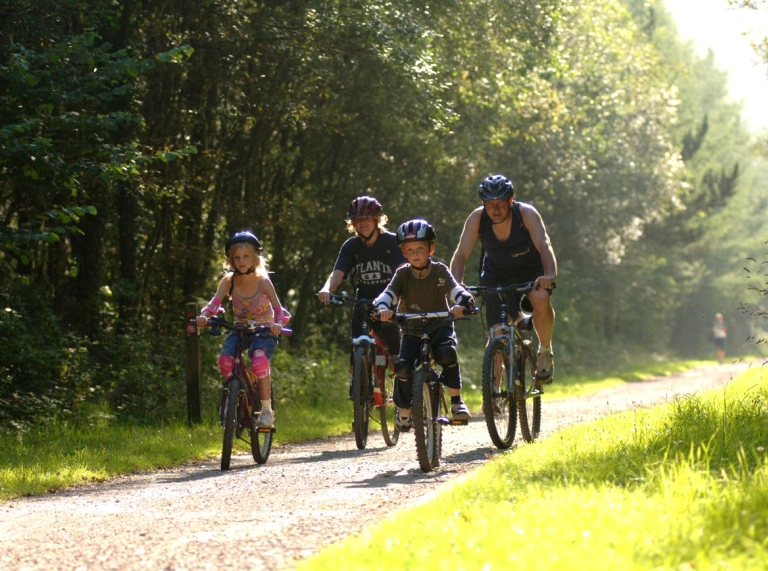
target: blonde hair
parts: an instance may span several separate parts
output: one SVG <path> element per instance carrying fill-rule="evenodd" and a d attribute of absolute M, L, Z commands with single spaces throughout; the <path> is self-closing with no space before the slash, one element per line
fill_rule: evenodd
<path fill-rule="evenodd" d="M 386 214 L 381 213 L 371 217 L 375 220 L 377 228 L 381 231 L 386 231 L 386 225 L 388 222 L 388 218 Z M 348 231 L 352 234 L 356 234 L 356 230 L 353 224 L 353 219 L 349 218 L 346 221 Z"/>
<path fill-rule="evenodd" d="M 254 273 L 259 277 L 263 278 L 268 277 L 267 264 L 266 259 L 260 254 L 259 254 L 251 243 L 244 241 L 239 241 L 231 245 L 227 257 L 224 267 L 226 271 L 234 272 L 235 268 L 234 265 L 233 256 L 236 251 L 241 248 L 249 249 L 253 255 L 255 260 L 255 264 Z"/>

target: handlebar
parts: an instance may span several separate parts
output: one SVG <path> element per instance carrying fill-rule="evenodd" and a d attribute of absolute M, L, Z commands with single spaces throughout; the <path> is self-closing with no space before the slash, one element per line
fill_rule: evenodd
<path fill-rule="evenodd" d="M 515 291 L 519 293 L 527 293 L 533 290 L 534 282 L 526 282 L 511 284 L 504 286 L 466 286 L 466 288 L 471 294 L 488 293 L 494 293 L 499 294 L 506 293 L 510 291 Z"/>
<path fill-rule="evenodd" d="M 268 325 L 250 321 L 245 325 L 231 323 L 222 318 L 213 316 L 208 319 L 208 324 L 211 328 L 211 333 L 213 333 L 219 326 L 229 330 L 246 329 L 257 334 L 270 332 L 270 326 Z M 292 330 L 288 328 L 283 327 L 279 335 L 292 336 Z"/>
<path fill-rule="evenodd" d="M 372 305 L 374 300 L 372 299 L 357 298 L 348 296 L 345 291 L 340 294 L 330 294 L 329 304 L 342 305 L 346 303 L 358 305 Z"/>

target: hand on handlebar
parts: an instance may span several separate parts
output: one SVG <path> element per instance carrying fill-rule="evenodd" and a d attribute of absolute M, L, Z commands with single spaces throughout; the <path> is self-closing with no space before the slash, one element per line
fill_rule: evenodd
<path fill-rule="evenodd" d="M 201 328 L 207 327 L 209 318 L 205 316 L 199 314 L 196 318 L 196 322 L 198 327 Z"/>
<path fill-rule="evenodd" d="M 331 292 L 327 290 L 322 290 L 318 292 L 317 296 L 319 301 L 325 305 L 329 305 L 331 297 Z"/>
<path fill-rule="evenodd" d="M 537 278 L 534 283 L 533 288 L 535 290 L 539 290 L 540 288 L 547 289 L 552 289 L 555 287 L 556 275 L 552 274 L 547 274 Z"/>
<path fill-rule="evenodd" d="M 374 314 L 379 320 L 383 322 L 387 322 L 391 320 L 394 314 L 393 310 L 389 309 L 380 309 Z"/>

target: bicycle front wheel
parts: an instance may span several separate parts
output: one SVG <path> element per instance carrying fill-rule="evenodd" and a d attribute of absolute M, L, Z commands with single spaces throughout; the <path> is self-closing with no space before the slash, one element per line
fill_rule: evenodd
<path fill-rule="evenodd" d="M 369 423 L 369 417 L 371 406 L 370 400 L 371 374 L 371 361 L 368 347 L 360 346 L 355 349 L 353 364 L 353 378 L 352 395 L 354 418 L 354 429 L 356 444 L 358 449 L 365 449 L 367 442 Z"/>
<path fill-rule="evenodd" d="M 394 385 L 394 377 L 390 376 L 388 370 L 384 369 L 382 377 L 376 380 L 380 388 L 383 405 L 378 406 L 379 410 L 382 434 L 386 445 L 391 447 L 396 445 L 399 439 L 400 432 L 396 427 L 395 419 L 396 407 L 393 401 Z"/>
<path fill-rule="evenodd" d="M 250 436 L 252 455 L 255 461 L 259 464 L 266 464 L 270 454 L 273 438 L 273 432 L 269 430 L 260 431 L 258 427 L 253 427 L 250 432 Z M 256 403 L 254 403 L 254 411 L 261 411 L 261 402 L 256 392 Z M 271 405 L 273 412 L 275 409 L 275 402 L 273 397 Z"/>
<path fill-rule="evenodd" d="M 539 436 L 541 421 L 541 401 L 539 387 L 536 382 L 535 376 L 536 362 L 536 354 L 530 340 L 524 340 L 521 349 L 518 365 L 518 371 L 520 384 L 516 385 L 518 413 L 522 437 L 527 442 L 531 442 Z"/>
<path fill-rule="evenodd" d="M 221 461 L 221 471 L 229 470 L 232 450 L 235 433 L 237 426 L 237 414 L 240 385 L 240 380 L 236 375 L 232 375 L 226 383 L 227 389 L 227 394 L 225 400 L 225 409 L 223 412 L 224 426 L 223 443 Z"/>
<path fill-rule="evenodd" d="M 439 396 L 439 383 L 429 384 L 431 371 L 418 370 L 413 375 L 412 381 L 413 389 L 413 397 L 412 412 L 418 461 L 423 472 L 429 472 L 440 465 L 442 426 L 438 421 L 440 401 Z"/>
<path fill-rule="evenodd" d="M 483 362 L 482 382 L 483 410 L 488 431 L 492 441 L 499 449 L 508 449 L 514 441 L 516 425 L 516 410 L 512 385 L 507 346 L 502 338 L 492 339 L 486 350 Z"/>

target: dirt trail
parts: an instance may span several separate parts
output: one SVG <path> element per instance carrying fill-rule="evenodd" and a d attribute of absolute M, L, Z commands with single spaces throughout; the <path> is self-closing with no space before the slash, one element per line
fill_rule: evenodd
<path fill-rule="evenodd" d="M 422 501 L 443 483 L 486 462 L 489 455 L 500 453 L 491 443 L 481 416 L 465 427 L 447 427 L 444 432 L 443 465 L 435 472 L 423 475 L 416 461 L 413 433 L 403 434 L 397 447 L 387 449 L 379 433 L 372 434 L 366 451 L 358 451 L 351 436 L 274 448 L 268 464 L 257 467 L 250 456 L 233 457 L 233 471 L 221 473 L 217 459 L 156 472 L 138 474 L 41 497 L 18 499 L 0 504 L 0 569 L 158 569 L 181 570 L 220 569 L 230 565 L 242 568 L 283 569 L 294 567 L 295 562 L 399 509 Z M 674 397 L 724 385 L 747 366 L 725 365 L 702 368 L 679 375 L 629 384 L 585 397 L 543 403 L 543 438 L 567 425 L 619 411 L 655 404 Z"/>

